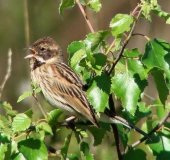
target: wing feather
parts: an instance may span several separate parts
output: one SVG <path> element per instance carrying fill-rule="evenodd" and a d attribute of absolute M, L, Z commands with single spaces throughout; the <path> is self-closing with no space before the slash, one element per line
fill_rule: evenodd
<path fill-rule="evenodd" d="M 96 120 L 94 111 L 92 107 L 89 103 L 86 97 L 85 93 L 82 89 L 84 84 L 83 82 L 75 72 L 69 67 L 66 64 L 62 63 L 57 63 L 57 64 L 49 66 L 51 71 L 52 71 L 53 75 L 51 78 L 53 78 L 53 86 L 60 96 L 64 98 L 65 102 L 75 109 L 75 110 L 79 115 L 83 115 L 83 117 L 85 117 L 95 124 L 97 126 L 99 126 L 97 120 Z"/>

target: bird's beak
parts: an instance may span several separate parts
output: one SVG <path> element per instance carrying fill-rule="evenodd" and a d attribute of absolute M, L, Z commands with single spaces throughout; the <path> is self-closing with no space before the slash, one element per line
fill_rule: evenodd
<path fill-rule="evenodd" d="M 29 46 L 29 47 L 22 49 L 24 50 L 28 49 L 32 51 L 32 54 L 30 54 L 23 58 L 25 59 L 29 59 L 34 57 L 34 53 L 36 52 L 32 49 L 32 46 Z"/>
<path fill-rule="evenodd" d="M 23 58 L 25 59 L 29 59 L 34 57 L 34 55 L 32 54 L 30 54 L 25 57 Z"/>

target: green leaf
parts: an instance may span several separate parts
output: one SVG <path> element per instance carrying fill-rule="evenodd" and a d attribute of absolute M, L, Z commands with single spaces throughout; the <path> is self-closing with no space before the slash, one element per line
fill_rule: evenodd
<path fill-rule="evenodd" d="M 137 104 L 139 97 L 140 99 L 140 94 L 144 89 L 144 88 L 146 85 L 146 81 L 142 81 L 138 78 L 140 77 L 135 77 L 129 72 L 127 72 L 122 74 L 120 73 L 116 75 L 112 78 L 112 83 L 111 90 L 117 97 L 121 98 L 122 102 L 122 106 L 133 115 L 134 115 L 135 112 L 137 108 Z"/>
<path fill-rule="evenodd" d="M 17 142 L 13 140 L 12 140 L 10 144 L 10 148 L 11 154 L 12 155 L 19 152 L 18 149 L 18 142 Z M 12 157 L 11 156 L 11 158 L 12 158 Z"/>
<path fill-rule="evenodd" d="M 70 60 L 70 65 L 73 70 L 77 73 L 80 73 L 83 69 L 84 68 L 80 66 L 80 61 L 83 60 L 81 59 L 85 57 L 85 50 L 80 49 L 79 51 L 75 52 L 71 59 Z"/>
<path fill-rule="evenodd" d="M 156 159 L 159 160 L 167 159 L 167 157 L 170 157 L 170 153 L 169 150 L 170 146 L 169 131 L 165 131 L 164 129 L 163 133 L 158 132 L 158 134 L 156 135 L 154 135 L 150 138 L 152 139 L 151 141 L 147 140 L 146 143 L 150 148 L 152 151 L 154 156 L 156 156 Z M 167 134 L 168 136 L 165 135 Z"/>
<path fill-rule="evenodd" d="M 80 41 L 74 41 L 68 46 L 67 51 L 68 53 L 69 51 L 69 59 L 70 59 L 74 56 L 75 52 L 76 52 L 80 50 L 85 50 L 85 46 L 84 42 Z"/>
<path fill-rule="evenodd" d="M 102 141 L 106 132 L 104 129 L 99 129 L 95 127 L 88 127 L 88 129 L 91 133 L 93 136 L 94 140 L 94 144 L 92 145 L 96 146 L 100 144 L 101 144 Z"/>
<path fill-rule="evenodd" d="M 32 92 L 30 91 L 26 91 L 18 98 L 17 103 L 28 97 L 32 96 Z"/>
<path fill-rule="evenodd" d="M 5 153 L 7 150 L 8 145 L 9 144 L 5 143 L 6 144 L 0 143 L 0 159 L 3 160 L 5 159 Z"/>
<path fill-rule="evenodd" d="M 128 69 L 131 70 L 134 75 L 137 74 L 138 74 L 141 80 L 147 79 L 145 78 L 149 75 L 147 75 L 147 70 L 146 72 L 142 63 L 140 63 L 142 62 L 136 59 L 127 59 L 126 62 L 127 60 Z M 139 56 L 140 53 L 139 52 L 137 49 L 134 49 L 130 52 L 129 50 L 125 50 L 125 52 L 124 56 L 131 57 Z"/>
<path fill-rule="evenodd" d="M 62 145 L 61 151 L 62 159 L 65 160 L 67 158 L 67 154 L 70 142 L 72 134 L 70 134 L 65 138 L 65 142 L 63 147 Z"/>
<path fill-rule="evenodd" d="M 90 0 L 87 4 L 88 6 L 96 12 L 99 12 L 102 6 L 100 0 Z"/>
<path fill-rule="evenodd" d="M 53 131 L 56 130 L 56 127 L 58 123 L 58 119 L 63 112 L 62 110 L 56 109 L 54 110 L 53 110 L 49 113 L 47 113 L 47 118 L 48 122 L 51 127 Z"/>
<path fill-rule="evenodd" d="M 10 143 L 11 139 L 11 135 L 3 133 L 4 132 L 0 132 L 0 139 L 1 141 L 0 142 L 5 144 L 6 143 Z"/>
<path fill-rule="evenodd" d="M 24 156 L 23 154 L 19 153 L 18 153 L 13 156 L 15 157 L 10 157 L 14 160 L 27 160 Z"/>
<path fill-rule="evenodd" d="M 97 76 L 93 78 L 92 83 L 92 84 L 89 89 L 88 89 L 86 93 L 87 93 L 87 98 L 89 99 L 90 103 L 95 109 L 98 112 L 103 112 L 108 102 L 108 99 L 110 91 L 110 86 L 111 84 L 110 79 L 107 75 L 103 74 L 101 76 Z"/>
<path fill-rule="evenodd" d="M 27 160 L 48 160 L 48 154 L 47 149 L 44 143 L 41 141 L 37 139 L 34 139 L 30 138 L 19 142 L 18 145 L 18 149 L 20 152 L 21 153 L 22 153 Z"/>
<path fill-rule="evenodd" d="M 145 102 L 138 102 L 138 108 L 135 114 L 135 117 L 139 118 L 138 119 L 138 120 L 144 117 L 148 117 L 151 113 L 151 107 L 150 106 L 146 106 Z"/>
<path fill-rule="evenodd" d="M 142 58 L 142 62 L 149 68 L 151 69 L 155 67 L 156 67 L 164 71 L 167 78 L 170 80 L 170 68 L 169 70 L 170 62 L 170 45 L 166 42 L 163 40 L 157 39 L 153 39 L 155 40 L 151 40 L 146 44 L 145 51 L 145 52 Z"/>
<path fill-rule="evenodd" d="M 34 94 L 40 93 L 41 92 L 41 88 L 39 87 L 38 87 L 34 90 Z"/>
<path fill-rule="evenodd" d="M 123 14 L 118 14 L 111 20 L 110 25 L 110 26 L 112 30 L 111 30 L 113 35 L 116 37 L 121 34 L 123 34 L 126 30 L 127 32 L 130 31 L 131 25 L 132 24 L 134 20 L 132 16 L 131 15 Z"/>
<path fill-rule="evenodd" d="M 45 133 L 52 135 L 53 135 L 52 129 L 51 128 L 49 124 L 45 122 L 43 122 L 39 123 L 36 127 L 36 130 L 39 130 L 37 131 L 41 130 L 45 131 Z"/>
<path fill-rule="evenodd" d="M 150 23 L 152 21 L 151 18 L 150 14 L 151 10 L 151 6 L 147 3 L 143 3 L 141 10 L 142 8 L 142 16 L 145 17 Z"/>
<path fill-rule="evenodd" d="M 32 89 L 33 90 L 34 90 L 39 87 L 39 84 L 36 82 L 32 82 L 30 85 Z"/>
<path fill-rule="evenodd" d="M 0 103 L 3 107 L 5 110 L 7 115 L 14 117 L 17 113 L 17 111 L 13 110 L 12 111 L 12 106 L 7 102 L 0 101 Z"/>
<path fill-rule="evenodd" d="M 2 129 L 8 126 L 9 126 L 10 122 L 10 121 L 7 120 L 7 118 L 1 115 L 0 116 L 0 129 Z"/>
<path fill-rule="evenodd" d="M 162 104 L 165 105 L 165 103 L 169 94 L 169 91 L 166 85 L 165 78 L 164 80 L 163 72 L 159 70 L 155 70 L 157 71 L 152 71 L 152 74 L 154 78 L 158 92 L 159 96 L 160 99 Z"/>
<path fill-rule="evenodd" d="M 127 49 L 124 50 L 124 56 L 126 56 L 130 58 L 138 58 L 139 57 L 141 53 L 139 52 L 138 48 L 133 48 L 131 51 Z"/>
<path fill-rule="evenodd" d="M 89 145 L 87 143 L 82 141 L 80 145 L 80 147 L 81 155 L 82 159 L 90 160 L 94 160 L 93 154 L 90 154 L 89 151 Z"/>
<path fill-rule="evenodd" d="M 62 18 L 63 14 L 64 9 L 66 9 L 74 7 L 75 3 L 75 0 L 62 0 L 59 7 L 59 13 Z"/>
<path fill-rule="evenodd" d="M 67 50 L 69 53 L 69 64 L 73 70 L 77 73 L 78 73 L 82 72 L 80 71 L 83 70 L 84 67 L 81 66 L 80 63 L 81 60 L 86 57 L 85 49 L 85 45 L 84 42 L 79 41 L 75 41 L 73 42 L 68 46 Z"/>
<path fill-rule="evenodd" d="M 90 48 L 91 50 L 92 51 L 93 51 L 98 47 L 101 45 L 105 38 L 106 39 L 111 33 L 111 32 L 107 30 L 103 31 L 100 31 L 93 33 L 88 34 L 85 40 L 85 42 L 86 48 Z"/>
<path fill-rule="evenodd" d="M 147 160 L 147 156 L 146 158 L 147 154 L 141 149 L 131 149 L 129 150 L 131 151 L 127 152 L 128 153 L 123 156 L 123 160 L 130 160 L 134 159 L 143 160 Z"/>
<path fill-rule="evenodd" d="M 125 133 L 124 126 L 122 125 L 117 125 L 119 136 L 123 146 L 124 151 L 125 150 L 127 146 L 128 142 L 128 135 L 129 134 Z"/>
<path fill-rule="evenodd" d="M 22 113 L 20 114 L 18 114 L 13 118 L 12 127 L 13 132 L 17 132 L 24 131 L 29 128 L 29 127 L 31 124 L 31 120 L 30 119 L 26 114 Z"/>
<path fill-rule="evenodd" d="M 100 53 L 97 53 L 93 55 L 93 56 L 95 60 L 94 64 L 92 64 L 92 66 L 95 71 L 98 75 L 102 75 L 101 74 L 103 70 L 103 68 L 106 64 L 107 60 L 107 58 L 104 54 Z"/>
<path fill-rule="evenodd" d="M 72 154 L 68 154 L 68 159 L 71 160 L 78 160 L 80 159 L 76 156 L 78 155 Z"/>
<path fill-rule="evenodd" d="M 23 114 L 25 114 L 30 118 L 32 118 L 33 112 L 33 111 L 34 110 L 30 109 L 28 110 Z"/>
<path fill-rule="evenodd" d="M 79 1 L 82 5 L 86 5 L 85 1 L 83 0 L 79 0 Z"/>
<path fill-rule="evenodd" d="M 156 108 L 156 114 L 158 117 L 160 121 L 164 116 L 165 116 L 167 112 L 164 107 L 160 101 L 161 100 L 155 100 L 154 99 L 153 104 Z"/>
<path fill-rule="evenodd" d="M 159 6 L 156 0 L 152 1 L 151 4 L 151 8 L 153 13 L 160 17 L 165 19 L 167 24 L 169 24 L 169 22 L 170 14 L 164 11 L 162 11 L 160 4 Z M 152 3 L 152 2 L 156 2 L 154 3 Z"/>

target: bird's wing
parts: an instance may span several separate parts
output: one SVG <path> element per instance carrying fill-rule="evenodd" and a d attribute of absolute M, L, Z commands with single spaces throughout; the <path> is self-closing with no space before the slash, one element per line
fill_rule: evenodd
<path fill-rule="evenodd" d="M 74 110 L 84 117 L 88 119 L 92 122 L 97 126 L 99 126 L 97 121 L 95 117 L 95 114 L 93 109 L 90 105 L 87 99 L 84 91 L 82 90 L 83 84 L 82 80 L 79 77 L 72 69 L 65 64 L 63 63 L 58 63 L 52 66 L 49 66 L 52 71 L 53 74 L 52 77 L 54 81 L 53 82 L 53 86 L 58 93 Z"/>

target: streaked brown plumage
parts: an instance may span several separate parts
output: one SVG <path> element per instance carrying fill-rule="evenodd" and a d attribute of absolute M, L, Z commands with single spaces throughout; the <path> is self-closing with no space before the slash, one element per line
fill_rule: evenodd
<path fill-rule="evenodd" d="M 87 119 L 91 121 L 95 126 L 99 127 L 98 120 L 110 123 L 120 123 L 124 125 L 134 129 L 145 136 L 147 136 L 147 134 L 136 127 L 132 125 L 124 119 L 118 116 L 109 117 L 107 114 L 101 113 L 100 117 L 96 116 L 95 112 L 87 99 L 84 90 L 83 92 L 84 83 L 74 71 L 63 62 L 63 55 L 61 50 L 57 43 L 53 39 L 48 37 L 45 37 L 38 40 L 29 48 L 32 53 L 24 58 L 30 59 L 31 77 L 32 81 L 38 83 L 41 88 L 45 98 L 51 105 L 63 110 L 68 114 L 75 116 L 82 119 Z"/>

